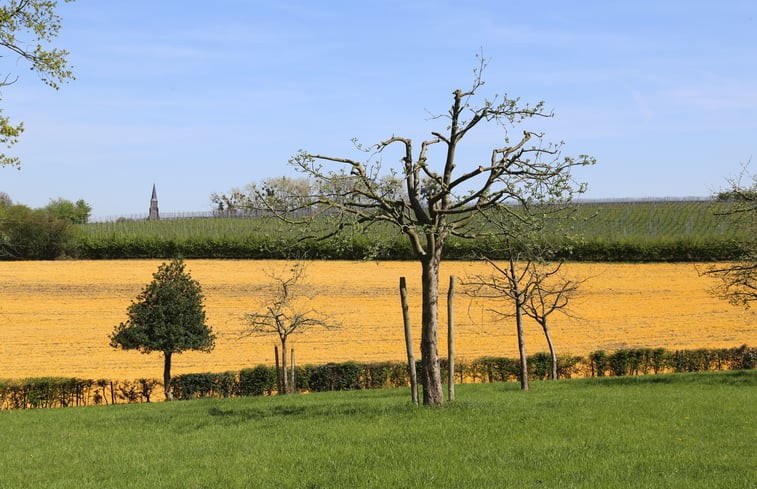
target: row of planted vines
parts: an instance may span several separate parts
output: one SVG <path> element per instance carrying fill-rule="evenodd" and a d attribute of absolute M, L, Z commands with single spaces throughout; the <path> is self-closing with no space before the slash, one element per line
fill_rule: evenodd
<path fill-rule="evenodd" d="M 693 237 L 697 239 L 730 238 L 744 238 L 743 231 L 730 225 L 723 216 L 732 206 L 730 202 L 707 201 L 638 201 L 628 202 L 583 203 L 576 206 L 575 219 L 568 224 L 568 231 L 589 240 L 598 239 L 642 239 Z M 168 219 L 158 221 L 148 221 L 143 218 L 90 223 L 79 226 L 82 239 L 91 241 L 125 238 L 158 239 L 246 239 L 290 234 L 292 230 L 280 221 L 253 216 L 245 218 L 222 217 L 188 217 Z M 380 230 L 371 229 L 374 239 L 387 238 Z M 386 234 L 395 234 L 386 228 Z"/>
<path fill-rule="evenodd" d="M 71 256 L 90 259 L 153 258 L 170 258 L 179 255 L 189 258 L 274 259 L 296 256 L 306 256 L 315 259 L 362 259 L 366 255 L 395 260 L 413 260 L 413 252 L 406 239 L 390 226 L 375 225 L 362 232 L 346 232 L 327 240 L 302 240 L 278 219 L 258 215 L 247 217 L 207 217 L 168 219 L 158 221 L 130 220 L 81 224 L 75 241 L 66 252 Z M 721 215 L 733 205 L 728 202 L 708 201 L 633 202 L 585 203 L 576 206 L 574 219 L 551 223 L 544 231 L 545 238 L 557 242 L 556 256 L 573 261 L 652 262 L 721 261 L 737 259 L 745 254 L 745 243 L 752 239 L 749 230 L 732 225 Z M 445 259 L 464 260 L 479 256 L 482 252 L 491 257 L 504 257 L 502 246 L 497 241 L 457 239 L 451 236 L 445 249 Z"/>
<path fill-rule="evenodd" d="M 115 325 L 124 320 L 126 308 L 152 276 L 161 261 L 155 260 L 7 262 L 0 265 L 0 378 L 61 377 L 132 379 L 159 377 L 163 363 L 159 356 L 112 350 L 107 337 Z M 554 316 L 551 327 L 558 353 L 586 356 L 593 351 L 629 348 L 663 348 L 674 349 L 727 348 L 757 344 L 757 316 L 755 311 L 738 309 L 708 295 L 712 280 L 700 277 L 694 264 L 570 264 L 564 269 L 569 276 L 587 279 L 570 305 L 572 317 Z M 414 262 L 362 262 L 316 261 L 308 263 L 306 282 L 312 294 L 312 306 L 342 323 L 341 329 L 328 331 L 316 330 L 289 339 L 300 365 L 350 361 L 373 362 L 402 360 L 405 356 L 401 311 L 397 285 L 400 276 L 407 276 L 415 339 L 420 339 L 420 267 Z M 218 336 L 213 353 L 185 353 L 174 358 L 174 374 L 237 370 L 257 364 L 273 365 L 274 337 L 239 337 L 244 327 L 243 314 L 254 309 L 263 296 L 261 286 L 269 280 L 265 272 L 283 267 L 282 261 L 187 260 L 187 270 L 202 284 L 206 299 L 207 320 Z M 471 360 L 491 356 L 517 357 L 513 322 L 497 321 L 458 290 L 456 298 L 456 351 L 459 358 Z M 446 262 L 441 274 L 461 277 L 487 271 L 485 264 L 470 262 Z M 528 324 L 526 340 L 529 354 L 547 349 L 539 326 Z M 444 307 L 440 307 L 441 324 L 445 324 Z M 446 349 L 442 334 L 441 350 Z"/>

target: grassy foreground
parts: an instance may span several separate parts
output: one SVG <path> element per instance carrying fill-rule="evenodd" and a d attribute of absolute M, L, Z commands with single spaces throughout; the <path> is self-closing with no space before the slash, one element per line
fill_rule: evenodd
<path fill-rule="evenodd" d="M 574 488 L 757 488 L 757 371 L 726 372 L 534 382 L 529 393 L 518 392 L 516 383 L 457 386 L 457 402 L 437 409 L 416 408 L 408 402 L 408 389 L 317 394 L 267 398 L 216 399 L 154 404 L 0 412 L 0 487 L 95 488 L 145 487 L 208 488 L 212 487 L 349 488 L 363 487 L 512 488 L 549 487 Z"/>

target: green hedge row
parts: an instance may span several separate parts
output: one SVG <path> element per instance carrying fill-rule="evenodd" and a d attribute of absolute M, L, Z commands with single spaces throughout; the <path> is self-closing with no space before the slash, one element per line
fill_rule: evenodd
<path fill-rule="evenodd" d="M 754 369 L 757 364 L 757 349 L 742 345 L 741 347 L 726 349 L 703 349 L 670 351 L 662 348 L 654 349 L 624 349 L 609 353 L 602 350 L 592 352 L 588 358 L 589 375 L 593 377 L 609 375 L 618 376 L 665 372 L 688 372 L 716 370 Z"/>
<path fill-rule="evenodd" d="M 564 355 L 558 357 L 558 378 L 642 375 L 650 373 L 748 369 L 757 368 L 757 348 L 744 345 L 736 348 L 683 350 L 649 349 L 625 349 L 609 352 L 601 350 L 590 353 L 587 357 Z M 0 381 L 0 409 L 15 409 L 143 402 L 150 402 L 154 389 L 161 384 L 156 379 L 141 379 L 134 381 L 91 380 L 49 377 L 16 381 Z M 295 366 L 295 385 L 297 391 L 315 392 L 400 387 L 409 385 L 409 377 L 406 364 L 401 362 L 360 363 L 350 362 Z M 175 376 L 172 380 L 172 391 L 175 399 L 272 395 L 277 389 L 275 367 L 259 365 L 253 368 L 219 373 L 194 373 Z M 518 358 L 484 357 L 470 361 L 456 361 L 456 383 L 473 382 L 502 382 L 519 380 L 520 368 Z M 528 358 L 529 380 L 547 379 L 551 370 L 550 356 L 546 353 L 537 353 Z M 447 359 L 441 359 L 443 382 L 447 382 Z M 418 361 L 417 372 L 422 367 Z"/>
<path fill-rule="evenodd" d="M 161 384 L 157 379 L 141 379 L 134 381 L 115 381 L 104 379 L 89 379 L 50 377 L 16 380 L 0 380 L 0 409 L 20 409 L 44 407 L 59 407 L 141 402 L 150 402 L 155 388 Z"/>
<path fill-rule="evenodd" d="M 586 357 L 567 355 L 558 356 L 557 368 L 558 378 L 568 379 L 575 376 L 640 375 L 665 372 L 685 372 L 717 370 L 754 369 L 757 365 L 757 349 L 744 345 L 738 348 L 722 349 L 670 350 L 662 349 L 623 349 L 612 352 L 596 351 Z M 295 366 L 295 385 L 297 390 L 316 392 L 409 386 L 409 376 L 405 362 L 364 363 L 345 362 L 320 365 Z M 220 397 L 273 394 L 276 390 L 276 375 L 274 367 L 261 365 L 240 371 L 237 377 L 237 385 L 233 384 L 234 372 L 181 375 L 173 380 L 175 398 Z M 520 377 L 520 361 L 516 358 L 485 357 L 470 361 L 457 361 L 455 371 L 456 383 L 518 381 Z M 529 380 L 545 380 L 550 377 L 551 361 L 549 354 L 540 352 L 528 357 Z M 441 358 L 443 382 L 448 380 L 447 359 Z M 419 360 L 415 368 L 420 372 L 421 365 Z"/>
<path fill-rule="evenodd" d="M 86 259 L 170 258 L 180 256 L 187 258 L 266 259 L 289 259 L 293 258 L 359 260 L 368 257 L 390 260 L 411 260 L 416 258 L 406 240 L 399 238 L 370 240 L 363 236 L 317 241 L 305 241 L 272 236 L 181 238 L 125 236 L 98 239 L 82 238 L 71 252 L 76 257 Z M 749 244 L 733 239 L 699 239 L 693 238 L 667 238 L 640 240 L 627 239 L 611 240 L 601 239 L 564 241 L 549 258 L 575 261 L 618 262 L 673 262 L 738 260 L 746 254 Z M 468 240 L 450 239 L 445 247 L 444 258 L 454 260 L 469 260 L 485 255 L 493 259 L 507 258 L 505 250 L 495 242 L 484 240 Z"/>
<path fill-rule="evenodd" d="M 604 239 L 582 240 L 564 243 L 555 257 L 575 261 L 612 262 L 686 262 L 697 261 L 701 262 L 738 260 L 747 255 L 749 247 L 753 246 L 743 241 L 731 239 L 699 239 L 693 238 L 667 238 L 638 240 L 630 239 L 614 240 Z"/>

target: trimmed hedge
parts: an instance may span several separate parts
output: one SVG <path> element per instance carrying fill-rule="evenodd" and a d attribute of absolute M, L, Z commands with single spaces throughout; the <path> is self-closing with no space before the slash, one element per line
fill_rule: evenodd
<path fill-rule="evenodd" d="M 220 373 L 212 373 L 184 374 L 176 376 L 171 379 L 171 390 L 176 400 L 209 397 L 221 397 L 225 398 L 235 396 L 239 394 L 239 381 L 237 376 L 237 372 L 231 371 Z"/>
<path fill-rule="evenodd" d="M 106 236 L 100 239 L 80 238 L 71 254 L 80 259 L 122 259 L 169 258 L 176 257 L 214 259 L 288 259 L 305 256 L 310 259 L 339 260 L 359 260 L 369 256 L 387 260 L 412 260 L 416 258 L 410 245 L 403 240 L 389 239 L 370 242 L 362 236 L 320 241 L 304 241 L 281 237 L 263 236 L 202 238 L 152 237 L 130 236 Z M 745 256 L 751 244 L 728 238 L 699 239 L 692 237 L 673 238 L 613 240 L 600 238 L 562 242 L 549 258 L 555 260 L 610 262 L 701 262 L 737 260 Z M 471 260 L 483 255 L 496 259 L 507 259 L 507 250 L 495 242 L 484 239 L 473 241 L 450 238 L 445 246 L 443 257 L 450 260 Z"/>
<path fill-rule="evenodd" d="M 0 409 L 22 409 L 44 407 L 62 407 L 125 403 L 150 402 L 152 394 L 156 386 L 161 385 L 157 379 L 141 379 L 134 381 L 113 381 L 105 379 L 87 379 L 52 377 L 15 380 L 0 380 Z"/>
<path fill-rule="evenodd" d="M 254 368 L 244 369 L 239 372 L 239 377 L 238 394 L 244 396 L 258 396 L 266 394 L 271 395 L 274 391 L 276 387 L 276 379 L 275 368 L 271 368 L 264 365 L 259 365 Z"/>
<path fill-rule="evenodd" d="M 684 350 L 648 349 L 623 349 L 610 352 L 599 350 L 591 353 L 586 357 L 566 355 L 558 356 L 558 377 L 565 379 L 573 377 L 633 376 L 666 372 L 691 372 L 695 371 L 757 369 L 757 348 L 743 345 L 737 348 Z M 17 409 L 143 402 L 150 402 L 153 391 L 161 383 L 155 379 L 141 379 L 134 381 L 120 381 L 47 377 L 38 379 L 0 380 L 0 409 Z M 409 380 L 406 362 L 361 363 L 351 362 L 299 366 L 295 367 L 295 383 L 297 390 L 314 392 L 367 389 L 408 386 Z M 251 396 L 272 395 L 276 392 L 276 376 L 275 367 L 260 365 L 237 372 L 183 374 L 172 378 L 172 391 L 175 399 L 222 398 L 237 396 Z M 473 382 L 498 382 L 519 381 L 520 367 L 518 358 L 484 357 L 470 361 L 456 360 L 456 383 Z M 548 379 L 551 371 L 551 361 L 548 353 L 536 353 L 528 358 L 529 380 Z M 440 359 L 443 381 L 447 382 L 447 359 Z"/>
<path fill-rule="evenodd" d="M 590 353 L 588 359 L 588 376 L 599 377 L 607 375 L 619 376 L 666 372 L 689 372 L 713 370 L 723 370 L 754 369 L 757 362 L 757 349 L 742 345 L 741 347 L 726 349 L 703 349 L 670 351 L 662 348 L 652 349 L 622 349 L 610 353 L 600 350 Z"/>

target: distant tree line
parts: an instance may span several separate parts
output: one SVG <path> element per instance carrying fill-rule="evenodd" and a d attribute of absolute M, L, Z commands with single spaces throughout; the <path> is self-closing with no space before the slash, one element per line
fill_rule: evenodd
<path fill-rule="evenodd" d="M 75 246 L 77 225 L 87 223 L 91 213 L 91 206 L 83 200 L 73 202 L 62 198 L 52 199 L 45 207 L 34 209 L 22 204 L 15 204 L 6 193 L 0 193 L 0 259 L 55 259 L 67 254 Z"/>

